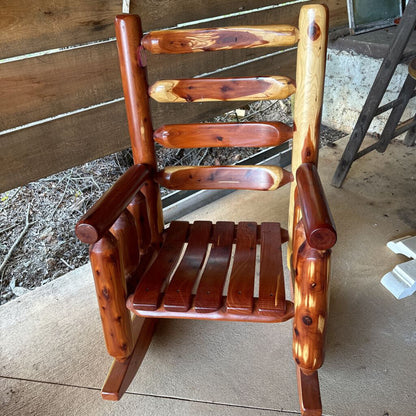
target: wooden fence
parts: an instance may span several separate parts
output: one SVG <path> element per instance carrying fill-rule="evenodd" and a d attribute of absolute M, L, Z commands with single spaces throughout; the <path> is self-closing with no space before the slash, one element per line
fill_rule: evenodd
<path fill-rule="evenodd" d="M 53 2 L 45 0 L 22 0 L 18 2 L 7 0 L 2 3 L 0 21 L 0 176 L 0 191 L 4 191 L 43 177 L 129 147 L 128 133 L 119 73 L 113 23 L 114 16 L 122 11 L 122 0 L 57 0 Z M 131 0 L 129 12 L 141 14 L 144 31 L 176 26 L 201 27 L 231 25 L 289 23 L 296 25 L 299 8 L 308 1 L 248 0 Z M 149 58 L 149 68 L 155 63 L 157 70 L 148 72 L 150 82 L 159 78 L 207 76 L 254 75 L 283 75 L 294 76 L 295 50 L 272 50 L 261 49 L 226 51 L 207 54 L 156 56 Z M 160 105 L 153 103 L 153 123 L 156 128 L 163 122 L 187 122 L 205 119 L 238 105 L 234 103 L 168 104 Z M 318 1 L 327 4 L 330 11 L 330 28 L 347 26 L 346 0 Z"/>

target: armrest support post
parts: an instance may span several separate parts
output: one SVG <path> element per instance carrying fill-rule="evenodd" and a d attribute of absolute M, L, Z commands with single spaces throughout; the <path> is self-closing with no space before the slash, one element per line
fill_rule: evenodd
<path fill-rule="evenodd" d="M 325 196 L 323 189 L 316 167 L 313 163 L 303 163 L 298 168 L 296 172 L 296 176 L 299 200 L 307 240 L 309 245 L 313 248 L 320 250 L 328 250 L 336 243 L 337 237 L 335 227 Z"/>

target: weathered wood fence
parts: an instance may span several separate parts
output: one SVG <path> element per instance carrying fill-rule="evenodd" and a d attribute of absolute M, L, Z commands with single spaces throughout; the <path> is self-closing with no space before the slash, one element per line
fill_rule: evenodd
<path fill-rule="evenodd" d="M 1 3 L 0 28 L 0 192 L 129 147 L 129 143 L 113 27 L 114 16 L 122 11 L 122 0 L 58 0 L 51 2 L 44 0 L 6 0 Z M 288 23 L 296 24 L 300 7 L 309 1 L 259 0 L 132 0 L 129 12 L 141 14 L 144 31 L 176 26 L 201 27 L 231 25 Z M 201 54 L 154 56 L 150 58 L 149 66 L 157 60 L 158 71 L 148 73 L 150 82 L 158 78 L 207 76 L 254 75 L 286 75 L 294 77 L 295 50 L 270 50 L 260 49 L 217 52 L 201 58 Z M 227 108 L 224 103 L 178 104 L 160 105 L 153 103 L 155 129 L 163 122 L 188 122 L 208 118 Z M 346 0 L 317 1 L 327 4 L 330 11 L 330 28 L 337 28 L 347 25 Z M 228 103 L 228 108 L 237 107 L 238 103 Z"/>

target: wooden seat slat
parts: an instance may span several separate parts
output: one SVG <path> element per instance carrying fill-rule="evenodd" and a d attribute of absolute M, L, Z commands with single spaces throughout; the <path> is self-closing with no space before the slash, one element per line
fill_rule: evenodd
<path fill-rule="evenodd" d="M 258 307 L 260 312 L 266 313 L 284 309 L 286 305 L 285 300 L 285 293 L 283 269 L 282 264 L 281 241 L 281 232 L 279 223 L 261 223 L 261 230 L 260 268 L 259 285 L 259 294 Z"/>
<path fill-rule="evenodd" d="M 230 311 L 224 306 L 219 309 L 209 313 L 201 313 L 196 311 L 193 302 L 191 307 L 187 312 L 175 311 L 167 311 L 162 305 L 158 309 L 153 311 L 137 309 L 133 306 L 130 296 L 127 301 L 127 308 L 140 317 L 153 318 L 185 319 L 208 320 L 235 321 L 246 322 L 272 323 L 283 322 L 293 317 L 293 302 L 289 301 L 286 301 L 286 308 L 269 314 L 260 313 L 257 306 L 258 299 L 254 297 L 253 302 L 254 307 L 252 313 L 248 314 L 243 314 Z M 222 300 L 222 304 L 225 305 L 226 301 L 225 295 Z"/>
<path fill-rule="evenodd" d="M 212 238 L 212 245 L 209 257 L 200 281 L 194 301 L 195 311 L 203 313 L 212 312 L 221 308 L 222 304 L 222 294 L 225 281 L 231 256 L 234 237 L 234 222 L 217 222 L 214 226 Z"/>
<path fill-rule="evenodd" d="M 265 191 L 270 190 L 274 190 L 290 182 L 293 178 L 291 173 L 277 166 L 253 165 L 241 165 L 239 166 L 182 166 L 168 167 L 157 173 L 156 180 L 161 185 L 169 189 L 186 190 L 215 189 L 238 189 L 261 190 Z"/>
<path fill-rule="evenodd" d="M 281 144 L 289 139 L 294 135 L 291 127 L 281 122 L 252 122 L 250 123 L 213 123 L 183 124 L 165 125 L 156 130 L 153 135 L 154 140 L 165 147 L 172 148 L 190 148 L 213 147 L 231 147 L 235 146 L 244 147 L 263 147 L 276 146 Z"/>
<path fill-rule="evenodd" d="M 228 290 L 226 306 L 228 311 L 232 313 L 243 314 L 251 314 L 253 310 L 253 302 L 256 258 L 257 224 L 253 222 L 240 222 L 237 227 L 237 235 L 236 246 Z"/>
<path fill-rule="evenodd" d="M 163 300 L 164 308 L 169 311 L 180 311 L 185 312 L 191 307 L 191 300 L 192 290 L 199 272 L 201 270 L 206 254 L 211 234 L 212 223 L 209 221 L 196 221 L 191 227 L 188 244 L 187 248 L 181 261 L 171 280 L 167 289 Z"/>
<path fill-rule="evenodd" d="M 177 263 L 181 254 L 183 246 L 186 241 L 189 227 L 189 223 L 180 221 L 172 222 L 167 232 L 166 238 L 158 254 L 157 261 L 154 261 L 152 265 L 139 282 L 135 291 L 133 299 L 133 303 L 134 307 L 146 310 L 155 310 L 158 308 L 161 295 L 160 294 L 166 279 L 167 279 Z"/>
<path fill-rule="evenodd" d="M 257 77 L 223 78 L 201 78 L 166 80 L 161 80 L 154 83 L 149 89 L 149 95 L 155 100 L 159 102 L 196 102 L 219 101 L 251 101 L 281 99 L 287 98 L 295 92 L 295 81 L 289 77 L 281 76 L 259 76 Z"/>
<path fill-rule="evenodd" d="M 276 47 L 291 46 L 295 44 L 298 40 L 299 35 L 296 27 L 289 25 L 266 25 L 262 26 L 240 26 L 220 28 L 167 30 L 161 31 L 152 31 L 143 37 L 141 43 L 144 48 L 154 54 L 159 54 L 163 53 L 174 54 L 232 49 L 264 47 Z"/>

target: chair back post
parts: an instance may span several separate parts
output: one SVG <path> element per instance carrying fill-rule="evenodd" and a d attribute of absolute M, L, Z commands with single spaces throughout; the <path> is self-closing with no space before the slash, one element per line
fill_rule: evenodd
<path fill-rule="evenodd" d="M 317 164 L 318 156 L 320 127 L 324 84 L 326 56 L 328 19 L 327 8 L 322 5 L 307 5 L 302 7 L 299 17 L 299 39 L 297 57 L 295 104 L 294 113 L 292 164 L 292 172 L 294 179 L 291 186 L 288 228 L 289 233 L 288 252 L 288 264 L 291 264 L 294 229 L 300 218 L 300 209 L 297 200 L 297 194 L 296 171 L 301 163 L 312 163 Z"/>
<path fill-rule="evenodd" d="M 148 87 L 146 69 L 142 52 L 141 40 L 143 35 L 140 19 L 137 15 L 126 15 L 117 15 L 115 21 L 116 35 L 123 89 L 125 100 L 131 145 L 135 164 L 145 164 L 150 167 L 152 171 L 156 171 L 157 165 L 153 136 L 153 132 L 147 91 Z M 152 236 L 152 243 L 156 244 L 160 242 L 160 234 L 163 229 L 163 217 L 159 186 L 154 181 L 149 181 L 143 189 L 143 193 L 146 197 L 149 211 L 157 206 L 157 218 L 148 218 L 154 223 L 150 225 Z"/>

